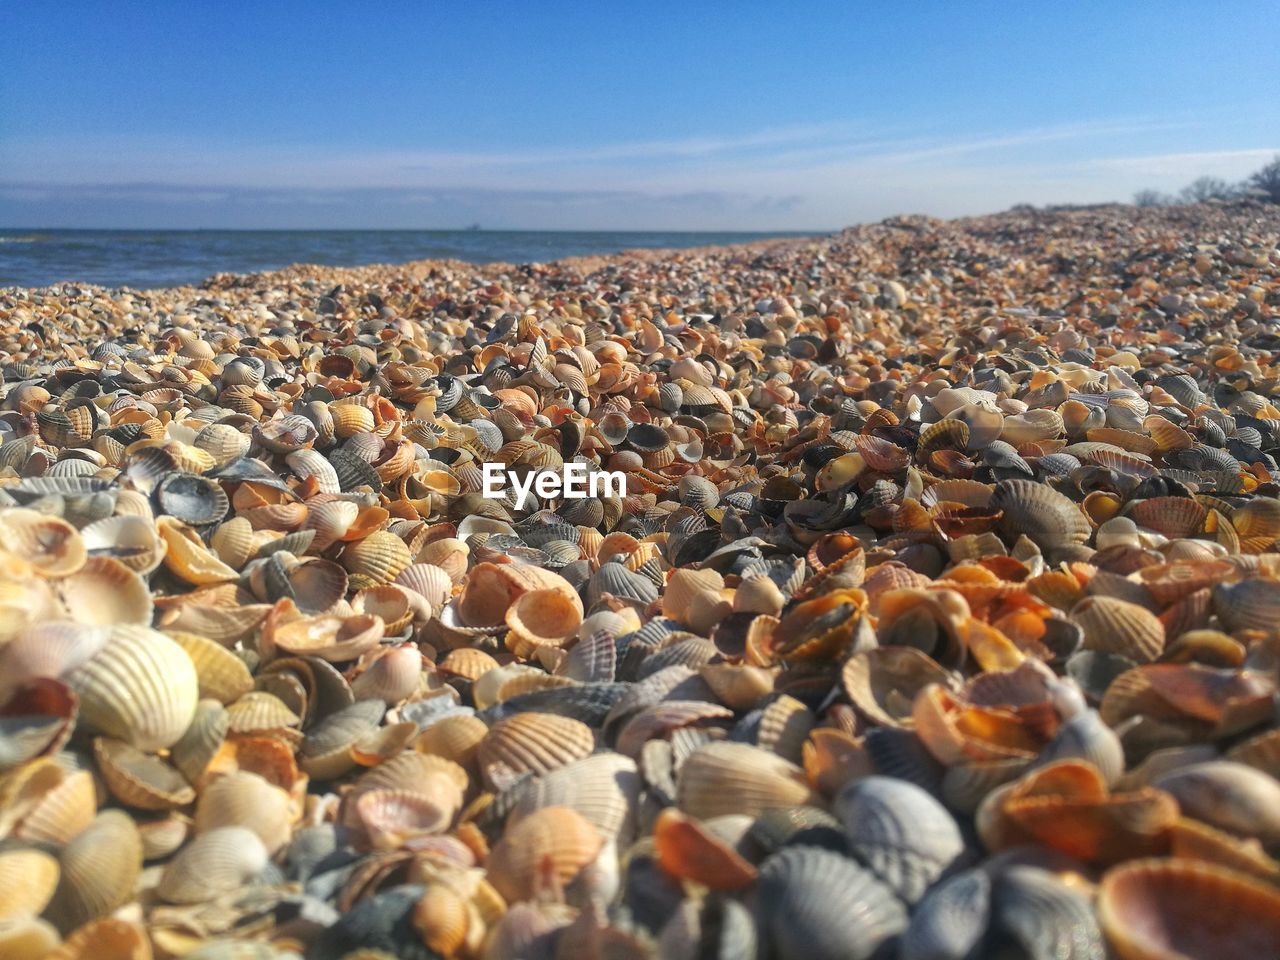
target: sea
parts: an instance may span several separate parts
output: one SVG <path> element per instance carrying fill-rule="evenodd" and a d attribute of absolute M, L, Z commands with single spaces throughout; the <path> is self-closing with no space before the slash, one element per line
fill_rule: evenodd
<path fill-rule="evenodd" d="M 478 263 L 501 261 L 515 263 L 546 262 L 569 256 L 617 253 L 630 248 L 681 248 L 738 243 L 765 238 L 803 234 L 716 232 L 598 232 L 467 230 L 186 230 L 180 231 L 122 230 L 0 229 L 0 286 L 39 287 L 68 283 L 147 289 L 200 283 L 215 273 L 272 271 L 294 263 L 346 266 L 428 259 L 457 259 Z"/>

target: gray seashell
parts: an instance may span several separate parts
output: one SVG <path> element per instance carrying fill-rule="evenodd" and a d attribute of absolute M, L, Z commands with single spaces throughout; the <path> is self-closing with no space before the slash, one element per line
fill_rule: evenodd
<path fill-rule="evenodd" d="M 867 960 L 876 954 L 885 942 L 901 933 L 907 926 L 907 913 L 901 902 L 874 875 L 846 857 L 824 850 L 802 846 L 786 848 L 768 859 L 760 870 L 756 914 L 761 940 L 776 960 Z"/>
<path fill-rule="evenodd" d="M 331 453 L 329 459 L 336 473 L 341 490 L 345 492 L 354 490 L 365 485 L 376 492 L 381 490 L 381 481 L 374 467 L 365 460 L 345 449 L 338 449 Z"/>
<path fill-rule="evenodd" d="M 589 637 L 580 641 L 572 647 L 566 657 L 557 668 L 556 673 L 584 683 L 611 682 L 615 679 L 617 660 L 617 651 L 616 642 L 612 634 L 604 630 L 598 630 Z"/>
<path fill-rule="evenodd" d="M 1174 769 L 1155 778 L 1151 785 L 1169 793 L 1177 800 L 1182 814 L 1243 837 L 1255 837 L 1267 846 L 1280 842 L 1280 782 L 1262 770 L 1232 760 L 1213 760 Z"/>
<path fill-rule="evenodd" d="M 878 773 L 915 784 L 933 795 L 941 795 L 945 769 L 927 749 L 912 730 L 889 727 L 879 727 L 868 730 L 864 743 Z"/>
<path fill-rule="evenodd" d="M 599 727 L 615 705 L 628 689 L 628 685 L 620 683 L 592 683 L 538 690 L 514 696 L 481 712 L 480 717 L 490 724 L 522 712 L 538 712 L 555 714 L 578 720 L 592 727 Z"/>
<path fill-rule="evenodd" d="M 7 492 L 20 502 L 25 503 L 43 496 L 52 495 L 67 497 L 82 496 L 111 490 L 114 486 L 112 482 L 96 478 L 86 477 L 53 477 L 44 476 L 24 479 L 13 485 L 6 488 Z"/>
<path fill-rule="evenodd" d="M 980 955 L 976 952 L 988 927 L 992 886 L 991 878 L 982 870 L 969 870 L 941 883 L 931 890 L 917 907 L 899 945 L 899 960 L 973 960 Z"/>
<path fill-rule="evenodd" d="M 338 960 L 358 950 L 383 951 L 401 960 L 438 960 L 438 955 L 427 947 L 412 922 L 414 907 L 425 891 L 423 885 L 402 885 L 383 890 L 360 901 L 317 939 L 308 954 L 309 960 Z"/>
<path fill-rule="evenodd" d="M 1101 718 L 1096 710 L 1086 709 L 1067 719 L 1059 728 L 1053 739 L 1038 757 L 1037 764 L 1041 765 L 1067 759 L 1081 759 L 1092 763 L 1099 771 L 1108 785 L 1114 784 L 1124 772 L 1125 764 L 1124 750 L 1119 737 Z"/>
<path fill-rule="evenodd" d="M 1020 865 L 1008 868 L 997 878 L 992 898 L 993 914 L 992 921 L 1002 945 L 1010 945 L 1017 955 L 1032 960 L 1106 960 L 1107 950 L 1089 898 L 1083 893 L 1067 886 L 1046 870 Z"/>
<path fill-rule="evenodd" d="M 614 562 L 610 562 L 602 565 L 591 578 L 587 588 L 586 598 L 589 605 L 593 605 L 606 595 L 647 605 L 658 599 L 658 589 L 649 579 L 631 571 L 621 564 Z"/>
<path fill-rule="evenodd" d="M 588 498 L 567 500 L 558 508 L 558 513 L 567 521 L 575 526 L 594 527 L 599 527 L 604 519 L 604 504 L 599 499 Z"/>
<path fill-rule="evenodd" d="M 687 667 L 694 670 L 708 663 L 719 654 L 718 648 L 711 640 L 690 634 L 686 639 L 668 644 L 645 659 L 637 672 L 636 680 L 642 680 L 664 669 L 677 665 Z"/>
<path fill-rule="evenodd" d="M 844 855 L 848 852 L 843 828 L 837 819 L 828 812 L 818 807 L 801 805 L 766 810 L 754 820 L 748 831 L 746 839 L 750 849 L 759 851 L 763 857 L 789 846 L 806 846 L 817 847 Z"/>
<path fill-rule="evenodd" d="M 911 904 L 918 902 L 932 884 L 964 853 L 965 844 L 954 818 L 932 795 L 912 783 L 884 776 L 873 776 L 847 784 L 833 801 L 833 811 L 845 826 L 851 851 L 905 901 Z"/>
<path fill-rule="evenodd" d="M 502 430 L 494 421 L 483 419 L 474 419 L 470 421 L 470 426 L 475 429 L 477 442 L 490 452 L 496 452 L 502 447 L 505 441 Z"/>

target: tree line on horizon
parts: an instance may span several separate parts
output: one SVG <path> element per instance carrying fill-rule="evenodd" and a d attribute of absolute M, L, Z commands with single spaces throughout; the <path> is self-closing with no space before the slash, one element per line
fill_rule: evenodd
<path fill-rule="evenodd" d="M 1197 179 L 1176 194 L 1167 194 L 1151 189 L 1144 189 L 1134 194 L 1133 203 L 1140 207 L 1154 207 L 1196 203 L 1214 200 L 1230 201 L 1250 198 L 1280 204 L 1280 155 L 1277 155 L 1271 162 L 1241 181 L 1234 183 L 1213 176 L 1204 176 Z"/>

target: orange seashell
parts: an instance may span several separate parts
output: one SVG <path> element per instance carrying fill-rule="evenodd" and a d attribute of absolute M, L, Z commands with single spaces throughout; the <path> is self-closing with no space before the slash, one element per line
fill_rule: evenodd
<path fill-rule="evenodd" d="M 696 820 L 673 808 L 666 808 L 659 815 L 654 826 L 653 837 L 657 861 L 660 867 L 675 877 L 697 883 L 714 890 L 742 890 L 754 883 L 757 876 L 757 870 L 731 847 L 709 832 Z"/>
<path fill-rule="evenodd" d="M 600 834 L 582 815 L 566 807 L 549 806 L 534 811 L 510 828 L 490 853 L 485 864 L 489 882 L 510 903 L 534 899 L 540 891 L 562 889 L 573 881 L 583 868 L 595 860 L 604 844 Z"/>
<path fill-rule="evenodd" d="M 1197 861 L 1181 859 L 1147 859 L 1118 866 L 1107 873 L 1099 887 L 1097 910 L 1100 924 L 1120 960 L 1178 960 L 1183 957 L 1210 960 L 1247 960 L 1274 955 L 1280 940 L 1280 892 L 1274 887 L 1237 872 Z"/>

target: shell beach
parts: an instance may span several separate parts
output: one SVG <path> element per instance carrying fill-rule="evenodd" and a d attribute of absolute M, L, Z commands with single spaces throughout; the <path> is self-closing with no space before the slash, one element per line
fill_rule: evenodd
<path fill-rule="evenodd" d="M 952 222 L 905 216 L 823 237 L 518 265 L 447 262 L 214 276 L 202 286 L 139 292 L 75 286 L 0 291 L 0 951 L 4 960 L 503 960 L 595 957 L 742 960 L 1140 960 L 1280 956 L 1280 208 L 1249 203 L 1027 210 Z M 627 475 L 625 495 L 562 500 L 483 496 L 484 464 L 523 474 L 576 462 Z"/>

